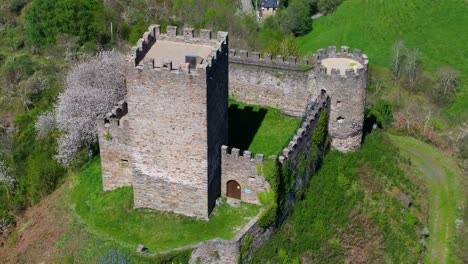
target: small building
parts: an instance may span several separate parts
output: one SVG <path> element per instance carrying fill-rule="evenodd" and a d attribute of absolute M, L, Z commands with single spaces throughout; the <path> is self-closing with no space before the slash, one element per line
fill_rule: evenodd
<path fill-rule="evenodd" d="M 260 16 L 263 17 L 265 17 L 275 15 L 276 11 L 279 7 L 279 0 L 263 0 L 261 3 L 261 12 Z"/>

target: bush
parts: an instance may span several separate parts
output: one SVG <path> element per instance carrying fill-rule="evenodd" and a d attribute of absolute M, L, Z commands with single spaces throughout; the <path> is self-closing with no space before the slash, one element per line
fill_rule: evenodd
<path fill-rule="evenodd" d="M 9 6 L 9 10 L 17 15 L 19 15 L 24 6 L 28 3 L 28 0 L 12 0 Z"/>
<path fill-rule="evenodd" d="M 266 228 L 275 224 L 276 220 L 277 207 L 267 207 L 269 208 L 265 209 L 259 218 L 258 223 L 259 226 L 263 228 Z"/>
<path fill-rule="evenodd" d="M 55 43 L 58 34 L 68 34 L 78 36 L 82 43 L 91 40 L 96 39 L 97 27 L 96 18 L 101 15 L 103 8 L 102 2 L 97 0 L 34 0 L 25 15 L 25 27 L 28 44 L 41 46 L 46 44 Z"/>
<path fill-rule="evenodd" d="M 144 33 L 148 29 L 149 25 L 150 24 L 142 21 L 131 27 L 128 35 L 128 40 L 131 45 L 135 45 L 139 39 L 140 38 L 141 38 Z"/>
<path fill-rule="evenodd" d="M 393 118 L 393 113 L 391 104 L 383 100 L 380 100 L 369 109 L 367 109 L 365 115 L 366 123 L 370 123 L 371 126 L 375 124 L 376 125 L 381 128 L 384 128 L 388 126 L 391 122 Z"/>
<path fill-rule="evenodd" d="M 278 20 L 280 23 L 280 27 L 282 31 L 286 36 L 292 33 L 295 35 L 301 35 L 305 34 L 309 32 L 312 26 L 311 11 L 309 6 L 306 0 L 292 0 L 292 1 L 287 8 L 279 12 L 278 13 Z"/>

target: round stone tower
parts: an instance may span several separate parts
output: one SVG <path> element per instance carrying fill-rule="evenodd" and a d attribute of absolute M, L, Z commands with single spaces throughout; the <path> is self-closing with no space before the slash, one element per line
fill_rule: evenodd
<path fill-rule="evenodd" d="M 348 47 L 342 45 L 340 53 L 337 51 L 335 46 L 330 46 L 328 50 L 320 49 L 314 55 L 316 80 L 318 89 L 324 91 L 330 96 L 331 100 L 329 123 L 328 129 L 332 139 L 331 148 L 344 152 L 352 151 L 360 147 L 362 139 L 368 72 L 368 59 L 366 55 L 362 54 L 360 50 L 356 49 L 351 53 Z"/>

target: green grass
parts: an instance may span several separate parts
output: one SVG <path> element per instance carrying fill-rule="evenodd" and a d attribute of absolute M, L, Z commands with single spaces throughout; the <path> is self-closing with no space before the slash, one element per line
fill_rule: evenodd
<path fill-rule="evenodd" d="M 416 216 L 421 214 L 418 203 L 408 209 L 392 191 L 396 189 L 406 194 L 416 203 L 416 199 L 422 190 L 406 177 L 407 159 L 401 157 L 397 149 L 387 135 L 380 131 L 374 131 L 367 136 L 361 149 L 345 155 L 334 151 L 327 154 L 317 174 L 312 177 L 303 199 L 297 203 L 292 214 L 277 231 L 255 254 L 251 263 L 293 263 L 294 259 L 306 263 L 340 263 L 354 260 L 352 252 L 356 250 L 366 263 L 416 263 L 422 248 L 419 242 L 418 233 L 424 226 Z"/>
<path fill-rule="evenodd" d="M 252 107 L 253 112 L 258 112 L 262 109 L 266 112 L 262 120 L 257 120 L 258 124 L 252 123 L 246 115 L 252 111 L 248 110 L 245 114 L 239 111 L 235 116 L 230 115 L 230 127 L 231 125 L 230 132 L 231 136 L 235 135 L 233 141 L 238 142 L 242 145 L 246 139 L 242 137 L 248 137 L 253 136 L 253 138 L 248 146 L 248 150 L 254 153 L 262 153 L 265 155 L 277 155 L 288 144 L 294 133 L 298 129 L 301 119 L 283 115 L 279 109 L 261 106 L 244 104 L 233 100 L 229 100 L 229 105 L 238 105 L 239 109 L 244 109 L 247 107 Z M 248 126 L 259 126 L 257 130 L 251 135 L 246 135 L 245 131 Z M 233 145 L 230 147 L 238 147 L 240 146 Z"/>
<path fill-rule="evenodd" d="M 430 234 L 428 248 L 426 256 L 426 263 L 458 263 L 454 254 L 453 244 L 455 240 L 455 220 L 457 217 L 457 207 L 464 201 L 459 188 L 459 183 L 457 171 L 456 172 L 457 165 L 452 158 L 443 153 L 435 147 L 410 137 L 396 136 L 391 136 L 392 140 L 399 146 L 403 154 L 411 159 L 415 165 L 415 171 L 426 183 L 429 188 L 430 201 L 429 224 Z M 438 168 L 441 174 L 441 179 L 433 178 Z"/>
<path fill-rule="evenodd" d="M 468 50 L 465 45 L 468 41 L 468 3 L 463 0 L 434 1 L 430 0 L 395 0 L 389 1 L 347 0 L 342 3 L 334 13 L 314 21 L 313 30 L 308 34 L 297 39 L 302 54 L 314 53 L 317 49 L 333 45 L 347 45 L 353 48 L 362 49 L 369 57 L 370 63 L 386 67 L 389 66 L 391 47 L 398 40 L 403 40 L 408 48 L 419 48 L 422 53 L 423 66 L 430 72 L 435 72 L 440 65 L 450 65 L 462 73 L 462 85 L 454 103 L 448 107 L 447 113 L 453 116 L 468 117 Z"/>
<path fill-rule="evenodd" d="M 99 159 L 93 159 L 79 173 L 71 194 L 70 199 L 76 213 L 84 224 L 94 233 L 103 239 L 116 241 L 122 244 L 136 248 L 137 244 L 144 244 L 152 253 L 215 238 L 232 239 L 236 233 L 241 228 L 253 217 L 258 213 L 258 206 L 243 203 L 238 209 L 225 204 L 217 206 L 210 217 L 210 221 L 197 220 L 192 218 L 168 213 L 133 208 L 133 192 L 131 187 L 126 187 L 108 192 L 102 192 L 101 168 Z"/>

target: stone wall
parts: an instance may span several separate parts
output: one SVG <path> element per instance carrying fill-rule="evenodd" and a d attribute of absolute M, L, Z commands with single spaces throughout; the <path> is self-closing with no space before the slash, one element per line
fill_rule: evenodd
<path fill-rule="evenodd" d="M 251 237 L 251 241 L 246 252 L 243 252 L 243 260 L 247 259 L 264 243 L 273 235 L 276 228 L 272 227 L 264 229 L 257 225 L 260 213 L 256 217 L 251 220 L 244 228 L 237 233 L 236 237 L 230 240 L 216 239 L 206 241 L 193 246 L 194 249 L 189 264 L 202 263 L 228 263 L 232 264 L 239 263 L 241 253 L 240 248 L 246 241 L 247 237 Z"/>
<path fill-rule="evenodd" d="M 311 168 L 315 168 L 320 160 L 318 159 L 324 152 L 323 146 L 312 146 L 312 136 L 319 122 L 321 113 L 323 111 L 329 111 L 329 105 L 330 99 L 326 93 L 322 93 L 316 100 L 315 102 L 309 103 L 300 127 L 297 131 L 288 145 L 279 157 L 279 161 L 282 166 L 287 166 L 287 169 L 292 173 L 295 180 L 294 188 L 286 196 L 285 208 L 282 209 L 283 214 L 280 218 L 280 222 L 289 214 L 297 200 L 301 198 L 296 196 L 302 194 L 302 189 L 306 188 L 310 177 L 314 172 Z M 326 134 L 327 130 L 325 129 L 324 133 Z"/>
<path fill-rule="evenodd" d="M 308 61 L 299 62 L 294 56 L 285 61 L 282 56 L 278 56 L 273 60 L 270 54 L 265 54 L 264 58 L 260 58 L 258 52 L 251 52 L 241 51 L 237 54 L 235 50 L 230 50 L 229 59 L 229 84 L 231 96 L 240 101 L 247 103 L 278 108 L 288 115 L 297 116 L 301 117 L 308 102 L 313 100 L 318 94 L 315 81 L 313 77 L 313 71 L 309 70 Z"/>
<path fill-rule="evenodd" d="M 226 196 L 227 186 L 227 182 L 233 180 L 237 181 L 241 187 L 241 200 L 245 202 L 256 204 L 260 204 L 257 193 L 265 191 L 270 189 L 270 186 L 263 176 L 258 174 L 258 166 L 263 164 L 263 154 L 257 154 L 253 160 L 252 155 L 249 151 L 242 151 L 242 156 L 239 149 L 234 148 L 230 149 L 226 146 L 222 146 L 221 151 L 221 163 L 222 169 L 221 184 L 222 194 Z"/>
<path fill-rule="evenodd" d="M 132 185 L 132 181 L 131 160 L 129 154 L 129 139 L 127 131 L 128 127 L 128 122 L 126 119 L 126 115 L 128 111 L 127 102 L 121 101 L 118 105 L 114 107 L 111 113 L 109 113 L 103 117 L 97 119 L 98 136 L 100 151 L 103 186 L 104 191 L 112 190 L 120 187 Z"/>
<path fill-rule="evenodd" d="M 331 99 L 331 107 L 329 125 L 329 131 L 332 138 L 332 148 L 345 152 L 355 150 L 360 147 L 362 139 L 365 106 L 368 69 L 368 63 L 367 56 L 356 49 L 351 53 L 348 47 L 343 46 L 338 54 L 335 46 L 330 46 L 327 50 L 321 49 L 314 54 L 315 66 L 315 73 L 318 87 L 327 92 Z M 343 74 L 337 69 L 328 69 L 321 64 L 321 60 L 327 58 L 349 58 L 357 61 L 363 65 L 363 68 L 357 70 L 349 69 Z"/>
<path fill-rule="evenodd" d="M 216 200 L 221 194 L 221 166 L 220 162 L 221 158 L 221 145 L 227 144 L 228 140 L 228 38 L 227 34 L 223 38 L 225 39 L 220 48 L 214 54 L 214 59 L 212 65 L 207 70 L 207 76 L 206 80 L 207 86 L 206 90 L 207 106 L 206 113 L 207 111 L 208 147 L 208 210 L 210 214 L 216 204 Z"/>
<path fill-rule="evenodd" d="M 208 189 L 215 195 L 220 193 L 220 146 L 227 141 L 227 34 L 219 31 L 217 40 L 196 38 L 192 35 L 177 36 L 174 27 L 168 27 L 168 34 L 161 34 L 158 26 L 152 26 L 145 35 L 146 39 L 140 40 L 135 53 L 130 59 L 127 81 L 129 114 L 128 115 L 129 125 L 128 132 L 130 136 L 135 207 L 144 207 L 207 219 L 216 198 L 212 196 L 208 197 Z M 213 53 L 201 64 L 196 65 L 196 69 L 191 69 L 186 65 L 155 65 L 153 60 L 143 58 L 138 61 L 139 56 L 150 48 L 146 43 L 151 43 L 152 34 L 157 39 L 193 42 L 201 41 L 213 44 Z M 213 115 L 208 115 L 208 111 L 214 111 Z M 134 62 L 139 64 L 134 67 Z"/>

